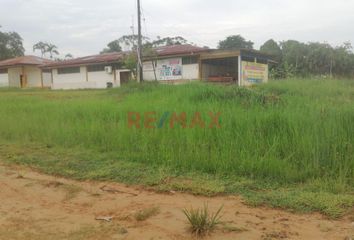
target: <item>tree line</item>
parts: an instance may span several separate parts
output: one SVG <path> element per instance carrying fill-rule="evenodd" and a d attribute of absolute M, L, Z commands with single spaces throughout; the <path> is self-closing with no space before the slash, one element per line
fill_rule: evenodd
<path fill-rule="evenodd" d="M 346 42 L 339 46 L 332 46 L 327 43 L 313 42 L 305 43 L 294 40 L 290 40 L 278 42 L 271 39 L 261 45 L 260 51 L 270 55 L 270 58 L 274 60 L 270 68 L 271 78 L 287 78 L 296 76 L 305 77 L 311 75 L 336 76 L 343 76 L 354 77 L 354 55 L 352 46 L 350 42 Z M 19 34 L 15 32 L 3 32 L 0 25 L 0 60 L 7 59 L 24 55 L 25 51 L 23 44 L 23 40 Z M 187 44 L 194 44 L 180 36 L 173 37 L 158 37 L 153 40 L 143 36 L 143 54 L 152 56 L 154 47 Z M 137 46 L 137 35 L 125 35 L 108 43 L 106 47 L 99 53 L 103 54 L 113 52 L 119 52 L 123 49 L 136 50 Z M 232 35 L 218 42 L 218 49 L 230 50 L 241 49 L 254 49 L 254 43 L 246 39 L 240 35 Z M 59 52 L 57 46 L 51 43 L 41 41 L 33 45 L 33 51 L 39 51 L 43 57 L 48 57 L 54 60 L 64 60 L 58 58 Z M 136 60 L 133 55 L 129 55 L 125 60 L 125 64 L 129 69 L 134 69 L 136 65 Z M 73 58 L 73 54 L 66 54 L 65 59 Z"/>
<path fill-rule="evenodd" d="M 283 41 L 278 43 L 271 39 L 263 44 L 260 49 L 261 51 L 272 55 L 277 64 L 271 66 L 271 74 L 273 78 L 286 78 L 296 76 L 305 77 L 311 75 L 319 75 L 333 77 L 333 76 L 354 77 L 354 55 L 352 50 L 352 46 L 350 42 L 346 42 L 339 46 L 334 47 L 327 43 L 311 42 L 305 43 L 294 40 Z"/>
<path fill-rule="evenodd" d="M 312 42 L 304 43 L 294 40 L 290 40 L 278 42 L 271 39 L 261 45 L 259 50 L 264 53 L 269 54 L 273 62 L 270 66 L 270 74 L 272 78 L 306 77 L 312 75 L 331 76 L 339 76 L 354 77 L 354 56 L 352 46 L 350 42 L 346 42 L 339 46 L 334 47 L 327 43 Z M 247 49 L 254 49 L 254 43 L 246 39 L 240 35 L 232 35 L 223 40 L 219 41 L 218 49 L 228 50 Z M 158 38 L 155 40 L 151 41 L 144 36 L 143 52 L 146 54 L 151 54 L 151 49 L 155 47 L 191 43 L 183 37 L 176 37 Z M 105 49 L 101 53 L 113 52 L 122 50 L 122 46 L 127 46 L 131 49 L 136 49 L 137 35 L 127 35 L 109 43 Z"/>

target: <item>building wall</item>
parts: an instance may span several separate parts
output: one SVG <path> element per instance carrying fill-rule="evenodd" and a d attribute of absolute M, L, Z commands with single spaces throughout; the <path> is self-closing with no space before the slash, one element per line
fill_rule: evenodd
<path fill-rule="evenodd" d="M 66 74 L 58 74 L 58 69 L 54 69 L 52 70 L 53 74 L 53 78 L 52 89 L 64 89 L 62 90 L 69 89 L 78 89 L 93 88 L 95 84 L 89 83 L 86 79 L 86 68 L 87 67 L 84 66 L 80 67 L 80 73 Z"/>
<path fill-rule="evenodd" d="M 26 66 L 25 65 L 24 70 L 26 77 L 27 83 L 25 87 L 33 88 L 36 87 L 42 87 L 41 78 L 41 70 L 37 67 Z"/>
<path fill-rule="evenodd" d="M 43 80 L 43 87 L 48 88 L 50 88 L 52 85 L 52 78 L 51 73 L 47 72 L 43 72 L 42 74 Z"/>
<path fill-rule="evenodd" d="M 199 78 L 199 65 L 197 64 L 193 64 L 183 65 L 182 62 L 182 58 L 168 58 L 164 59 L 160 59 L 156 61 L 155 71 L 156 73 L 156 77 L 158 81 L 183 80 L 194 80 Z M 149 81 L 154 81 L 155 79 L 154 69 L 151 61 L 146 61 L 142 64 L 144 64 L 144 80 Z M 164 72 L 163 66 L 171 67 L 171 69 L 181 69 L 181 75 L 179 76 L 169 76 L 167 77 L 163 74 Z M 172 64 L 169 63 L 174 63 Z"/>
<path fill-rule="evenodd" d="M 120 72 L 124 72 L 131 71 L 124 69 L 120 69 L 116 70 L 116 82 L 114 79 L 114 72 L 111 74 L 109 74 L 104 71 L 90 72 L 86 72 L 86 66 L 82 66 L 80 69 L 80 73 L 68 74 L 58 74 L 58 69 L 53 69 L 53 80 L 52 89 L 64 89 L 62 90 L 69 89 L 103 89 L 107 88 L 107 83 L 109 82 L 113 83 L 113 87 L 120 87 Z"/>
<path fill-rule="evenodd" d="M 115 84 L 114 78 L 114 74 L 112 71 L 112 74 L 109 74 L 104 71 L 99 71 L 101 72 L 88 72 L 88 82 L 91 83 L 89 84 L 94 83 L 95 87 L 93 88 L 107 88 L 107 82 L 113 82 L 111 83 Z"/>
<path fill-rule="evenodd" d="M 187 65 L 183 65 L 182 67 L 182 71 L 183 79 L 188 80 L 194 80 L 199 78 L 199 64 L 189 64 Z"/>
<path fill-rule="evenodd" d="M 145 81 L 153 81 L 155 80 L 154 69 L 151 61 L 145 61 L 143 64 L 143 76 Z M 157 76 L 157 70 L 156 72 L 156 78 Z"/>
<path fill-rule="evenodd" d="M 9 68 L 8 71 L 9 86 L 12 87 L 21 87 L 20 80 L 20 76 L 22 73 L 22 68 L 20 67 L 16 67 L 14 68 Z"/>
<path fill-rule="evenodd" d="M 8 87 L 9 85 L 9 83 L 8 74 L 6 73 L 2 74 L 0 74 L 0 87 Z"/>

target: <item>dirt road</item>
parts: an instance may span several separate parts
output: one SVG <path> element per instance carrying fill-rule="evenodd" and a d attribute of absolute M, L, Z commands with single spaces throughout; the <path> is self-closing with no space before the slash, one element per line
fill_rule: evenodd
<path fill-rule="evenodd" d="M 204 239 L 259 239 L 263 240 L 274 239 L 306 239 L 313 240 L 318 239 L 339 240 L 350 239 L 354 234 L 354 224 L 349 217 L 338 221 L 331 221 L 318 214 L 304 215 L 287 213 L 283 211 L 264 208 L 252 208 L 243 204 L 241 199 L 237 197 L 219 197 L 211 198 L 195 196 L 180 193 L 160 194 L 137 187 L 128 187 L 121 184 L 97 182 L 79 182 L 40 174 L 27 169 L 16 167 L 0 166 L 0 240 L 11 240 L 24 239 L 28 240 L 67 239 L 73 240 L 91 239 L 196 239 L 189 231 L 186 219 L 181 210 L 185 208 L 202 207 L 207 201 L 211 210 L 215 211 L 223 204 L 223 225 Z M 149 212 L 150 209 L 154 209 L 154 214 L 145 220 L 138 221 L 136 216 L 142 211 Z M 96 220 L 103 217 L 113 217 L 112 221 Z"/>

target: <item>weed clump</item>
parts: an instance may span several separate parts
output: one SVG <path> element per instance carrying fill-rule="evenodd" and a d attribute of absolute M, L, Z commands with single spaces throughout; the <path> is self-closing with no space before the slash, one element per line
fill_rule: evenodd
<path fill-rule="evenodd" d="M 199 209 L 184 209 L 183 212 L 191 226 L 191 231 L 198 236 L 202 236 L 207 234 L 213 231 L 217 226 L 217 225 L 221 224 L 221 212 L 223 208 L 223 206 L 220 207 L 217 212 L 213 213 L 210 213 L 209 209 L 207 204 L 205 204 L 203 208 Z"/>

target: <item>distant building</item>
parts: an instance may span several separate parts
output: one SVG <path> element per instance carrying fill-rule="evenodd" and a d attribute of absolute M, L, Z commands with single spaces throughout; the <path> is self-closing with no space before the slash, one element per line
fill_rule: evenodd
<path fill-rule="evenodd" d="M 43 74 L 43 78 L 47 81 L 51 81 L 51 89 L 91 89 L 113 87 L 118 87 L 129 80 L 131 76 L 131 71 L 124 68 L 122 62 L 127 53 L 123 52 L 118 52 L 114 53 L 110 53 L 90 56 L 68 60 L 55 62 L 42 66 Z"/>
<path fill-rule="evenodd" d="M 195 80 L 199 80 L 207 82 L 228 83 L 238 84 L 240 86 L 248 86 L 254 84 L 268 82 L 268 66 L 271 61 L 271 56 L 255 50 L 249 50 L 245 49 L 237 50 L 216 50 L 189 45 L 175 45 L 155 48 L 151 55 L 143 57 L 143 65 L 144 69 L 143 74 L 145 81 L 158 81 L 164 83 L 181 83 Z M 111 87 L 118 87 L 127 82 L 131 77 L 131 71 L 123 66 L 124 57 L 131 53 L 125 52 L 115 52 L 78 58 L 64 61 L 53 61 L 33 56 L 28 56 L 11 59 L 0 62 L 0 86 L 21 87 L 47 87 L 53 89 L 95 89 Z"/>
<path fill-rule="evenodd" d="M 190 45 L 175 45 L 160 47 L 155 49 L 154 54 L 145 57 L 143 61 L 144 71 L 144 80 L 148 81 L 152 81 L 156 80 L 160 82 L 171 83 L 179 83 L 194 80 L 200 80 L 208 82 L 213 82 L 234 83 L 240 86 L 246 86 L 259 83 L 264 83 L 268 82 L 268 64 L 272 61 L 270 56 L 255 50 L 248 50 L 244 49 L 238 50 L 216 50 L 198 47 Z"/>
<path fill-rule="evenodd" d="M 38 57 L 34 56 L 22 56 L 24 57 L 19 57 L 2 61 L 0 61 L 0 87 L 17 87 L 21 88 L 32 87 L 50 87 L 50 82 L 44 82 L 42 78 L 42 70 L 39 68 L 45 64 L 51 63 L 52 61 Z"/>

